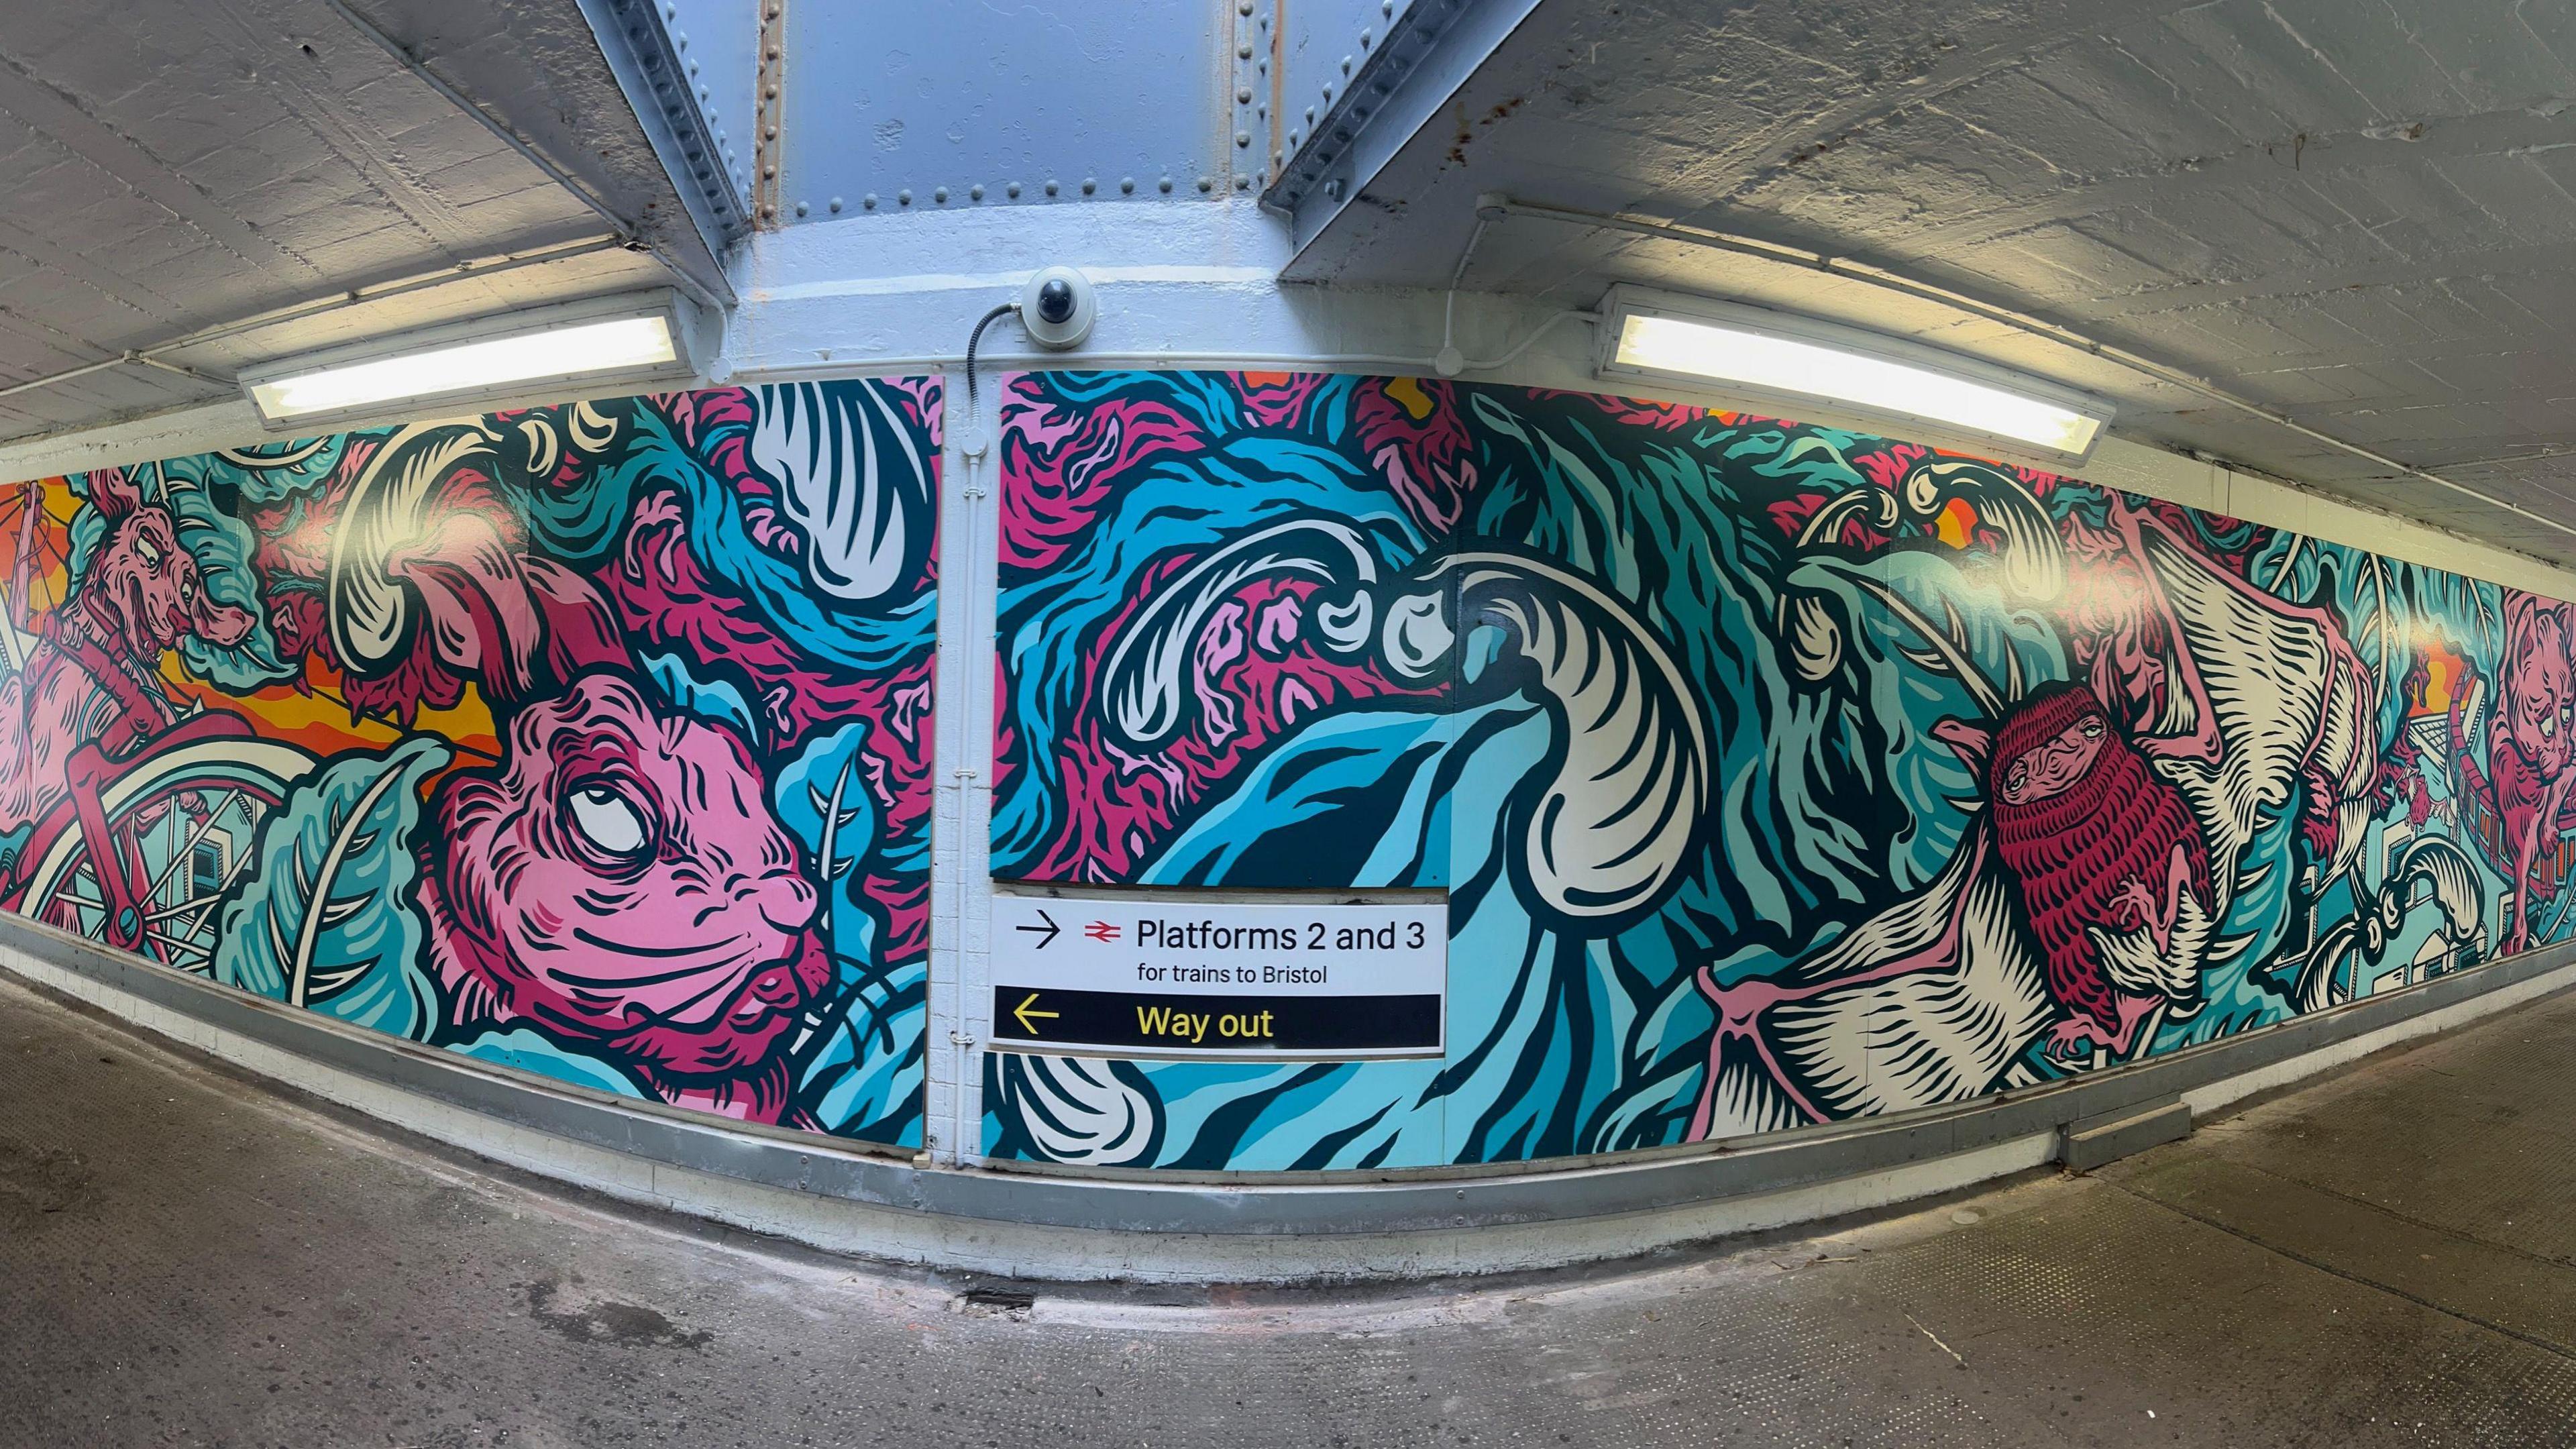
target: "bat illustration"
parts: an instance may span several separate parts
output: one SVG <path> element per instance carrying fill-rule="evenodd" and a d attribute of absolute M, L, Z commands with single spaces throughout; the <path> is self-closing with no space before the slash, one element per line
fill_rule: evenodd
<path fill-rule="evenodd" d="M 2178 1010 L 2197 1009 L 2198 973 L 2214 922 L 2208 847 L 2178 787 L 2156 772 L 2085 684 L 2056 683 L 2032 692 L 1988 739 L 1964 728 L 1944 733 L 1985 776 L 1994 844 L 2042 951 L 2048 995 L 2062 1012 L 2048 1044 L 2053 1055 L 2071 1055 L 2095 1040 L 2124 1056 L 2158 1000 Z"/>
<path fill-rule="evenodd" d="M 2269 597 L 2226 572 L 2153 516 L 2114 501 L 2111 527 L 2140 567 L 2165 681 L 2150 718 L 2122 720 L 2084 683 L 1996 687 L 1971 664 L 1962 643 L 1885 585 L 1861 580 L 1926 647 L 1910 655 L 1960 680 L 1985 718 L 1942 721 L 1932 732 L 1976 767 L 1985 796 L 1953 859 L 1931 882 L 1770 977 L 1720 984 L 1705 966 L 1698 982 L 1719 1013 L 1693 1136 L 1701 1140 L 1963 1100 L 1993 1089 L 2035 1041 L 2056 1058 L 2135 1052 L 2163 1017 L 2198 1010 L 2203 970 L 2243 944 L 2216 935 L 2236 894 L 2270 868 L 2243 859 L 2259 828 L 2294 804 L 2328 881 L 2351 868 L 2368 815 L 2368 789 L 2378 763 L 2372 678 L 2328 614 Z"/>

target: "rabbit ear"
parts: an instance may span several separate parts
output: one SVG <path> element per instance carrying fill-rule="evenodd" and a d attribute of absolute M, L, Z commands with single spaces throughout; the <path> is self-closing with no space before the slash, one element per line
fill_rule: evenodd
<path fill-rule="evenodd" d="M 2509 683 L 2514 662 L 2537 652 L 2576 656 L 2576 628 L 2572 628 L 2567 605 L 2547 602 L 2527 593 L 2511 592 L 2506 598 L 2507 640 L 2506 672 Z"/>
<path fill-rule="evenodd" d="M 117 468 L 95 470 L 87 477 L 87 495 L 90 503 L 106 519 L 112 523 L 134 513 L 144 503 L 140 482 L 128 470 Z"/>
<path fill-rule="evenodd" d="M 2519 590 L 2506 592 L 2505 605 L 2509 656 L 2518 656 L 2526 649 L 2542 613 L 2541 601 L 2537 596 Z"/>
<path fill-rule="evenodd" d="M 2539 610 L 2534 617 L 2532 629 L 2534 645 L 2539 648 L 2565 653 L 2569 640 L 2568 617 L 2563 606 L 2554 605 Z"/>

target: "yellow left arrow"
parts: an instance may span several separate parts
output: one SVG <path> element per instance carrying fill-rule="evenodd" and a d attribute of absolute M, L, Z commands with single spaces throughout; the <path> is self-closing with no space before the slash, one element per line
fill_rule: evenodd
<path fill-rule="evenodd" d="M 1060 1015 L 1056 1011 L 1032 1010 L 1039 997 L 1039 993 L 1032 991 L 1019 1005 L 1013 1013 L 1026 1034 L 1033 1037 L 1039 1035 L 1034 1019 L 1055 1019 Z"/>

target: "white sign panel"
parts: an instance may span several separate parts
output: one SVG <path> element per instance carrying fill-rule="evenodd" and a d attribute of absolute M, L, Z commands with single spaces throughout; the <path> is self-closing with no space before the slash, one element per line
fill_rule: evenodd
<path fill-rule="evenodd" d="M 1447 967 L 1447 912 L 1441 902 L 1242 904 L 1147 899 L 1129 895 L 1057 896 L 995 894 L 992 932 L 993 1030 L 996 1041 L 1151 1058 L 1288 1056 L 1337 1060 L 1441 1054 Z"/>

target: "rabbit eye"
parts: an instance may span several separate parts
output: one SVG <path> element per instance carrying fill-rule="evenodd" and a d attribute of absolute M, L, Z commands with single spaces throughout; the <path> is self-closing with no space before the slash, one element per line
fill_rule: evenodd
<path fill-rule="evenodd" d="M 640 810 L 620 792 L 604 784 L 597 783 L 575 787 L 566 797 L 566 814 L 580 838 L 601 855 L 617 862 L 633 862 L 650 852 L 650 832 Z"/>

